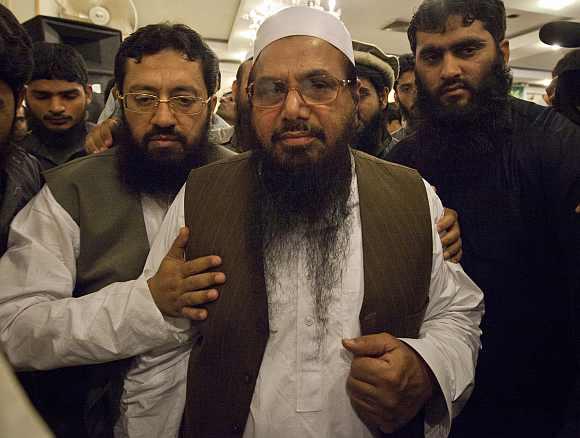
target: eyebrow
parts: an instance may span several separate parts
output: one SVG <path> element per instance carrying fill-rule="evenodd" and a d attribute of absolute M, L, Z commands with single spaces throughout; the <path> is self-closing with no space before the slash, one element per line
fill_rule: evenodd
<path fill-rule="evenodd" d="M 448 47 L 446 46 L 440 46 L 432 44 L 427 45 L 421 49 L 421 53 L 426 52 L 433 53 L 437 53 L 442 52 L 446 50 L 456 50 L 464 47 L 473 45 L 477 46 L 482 47 L 486 45 L 486 41 L 482 38 L 474 37 L 466 37 L 466 38 Z"/>
<path fill-rule="evenodd" d="M 159 94 L 159 89 L 155 87 L 148 85 L 139 84 L 135 84 L 129 88 L 129 92 L 147 92 L 155 94 Z M 170 94 L 181 93 L 185 93 L 197 95 L 202 94 L 196 87 L 190 86 L 179 86 L 170 90 Z"/>
<path fill-rule="evenodd" d="M 52 96 L 53 95 L 62 95 L 76 93 L 80 93 L 80 90 L 76 88 L 64 90 L 55 93 L 55 92 L 47 90 L 41 90 L 43 89 L 38 90 L 33 88 L 31 91 L 32 93 L 43 94 Z"/>

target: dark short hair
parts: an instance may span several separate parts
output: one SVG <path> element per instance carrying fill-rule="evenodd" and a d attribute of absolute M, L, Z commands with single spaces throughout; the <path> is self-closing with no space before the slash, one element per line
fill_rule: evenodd
<path fill-rule="evenodd" d="M 413 53 L 416 53 L 417 39 L 416 35 L 418 31 L 431 33 L 444 33 L 448 17 L 456 15 L 462 17 L 464 26 L 468 26 L 477 20 L 481 21 L 484 27 L 492 36 L 497 44 L 505 39 L 506 27 L 506 17 L 505 6 L 501 0 L 424 0 L 418 8 L 412 19 L 407 32 L 410 45 Z"/>
<path fill-rule="evenodd" d="M 0 64 L 0 80 L 4 81 L 11 89 L 15 98 L 29 80 L 33 67 L 32 44 L 29 36 L 12 13 L 4 6 L 0 5 L 0 57 L 2 61 Z"/>
<path fill-rule="evenodd" d="M 557 77 L 568 71 L 576 70 L 580 70 L 580 49 L 576 49 L 569 52 L 559 60 L 554 68 L 552 73 L 552 77 Z"/>
<path fill-rule="evenodd" d="M 364 65 L 358 64 L 356 66 L 356 73 L 358 78 L 364 78 L 369 80 L 373 85 L 378 95 L 382 94 L 381 93 L 388 85 L 383 74 L 377 70 Z"/>
<path fill-rule="evenodd" d="M 386 118 L 388 123 L 393 122 L 391 121 L 396 120 L 401 121 L 402 119 L 401 113 L 399 109 L 391 105 L 390 104 L 386 111 Z"/>
<path fill-rule="evenodd" d="M 160 23 L 146 26 L 139 29 L 123 41 L 115 59 L 115 79 L 119 92 L 123 91 L 127 59 L 134 59 L 140 62 L 144 56 L 156 54 L 167 49 L 172 49 L 185 55 L 189 61 L 201 61 L 204 79 L 208 95 L 213 95 L 219 87 L 220 78 L 218 58 L 209 46 L 205 43 L 200 35 L 188 26 L 181 24 Z"/>
<path fill-rule="evenodd" d="M 399 83 L 399 80 L 404 73 L 415 70 L 415 56 L 411 53 L 405 54 L 398 57 L 400 69 L 399 70 L 399 75 L 394 85 L 395 91 Z"/>
<path fill-rule="evenodd" d="M 81 54 L 71 46 L 65 44 L 42 42 L 34 42 L 33 47 L 34 67 L 30 81 L 39 80 L 60 80 L 77 83 L 87 87 L 88 84 L 88 72 L 86 63 Z"/>

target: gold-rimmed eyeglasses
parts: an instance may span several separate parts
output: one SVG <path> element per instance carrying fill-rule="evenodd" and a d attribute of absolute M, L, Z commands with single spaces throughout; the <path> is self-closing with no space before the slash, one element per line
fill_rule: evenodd
<path fill-rule="evenodd" d="M 126 110 L 137 113 L 148 114 L 156 112 L 161 103 L 167 103 L 169 107 L 175 114 L 192 115 L 196 115 L 202 112 L 204 108 L 212 98 L 204 99 L 188 95 L 173 96 L 167 99 L 160 99 L 158 96 L 146 93 L 128 93 L 118 97 L 123 101 L 123 105 Z"/>
<path fill-rule="evenodd" d="M 313 105 L 322 105 L 329 104 L 335 101 L 338 96 L 341 87 L 346 87 L 354 82 L 349 79 L 340 80 L 330 75 L 317 75 L 306 77 L 300 80 L 297 87 L 289 87 L 285 81 L 271 78 L 259 78 L 248 86 L 248 95 L 253 105 L 257 107 L 266 108 L 273 108 L 281 106 L 285 101 L 288 93 L 292 90 L 296 90 L 306 104 Z"/>

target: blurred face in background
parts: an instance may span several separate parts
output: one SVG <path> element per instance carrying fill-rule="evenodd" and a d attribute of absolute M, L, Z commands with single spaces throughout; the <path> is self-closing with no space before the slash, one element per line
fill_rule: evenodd
<path fill-rule="evenodd" d="M 47 129 L 54 132 L 65 132 L 85 120 L 87 105 L 91 102 L 92 96 L 92 89 L 86 85 L 86 87 L 78 83 L 59 80 L 36 80 L 29 83 L 26 88 L 26 102 L 32 116 L 40 122 Z"/>
<path fill-rule="evenodd" d="M 219 105 L 217 110 L 217 114 L 225 120 L 229 124 L 232 126 L 235 125 L 237 117 L 235 100 L 232 92 L 227 92 L 221 97 L 219 101 Z"/>

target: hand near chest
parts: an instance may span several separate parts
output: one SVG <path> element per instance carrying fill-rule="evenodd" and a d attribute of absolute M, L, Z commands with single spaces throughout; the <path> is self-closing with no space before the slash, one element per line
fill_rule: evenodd
<path fill-rule="evenodd" d="M 388 433 L 398 430 L 414 418 L 424 405 L 432 396 L 437 384 L 428 366 L 416 352 L 404 343 L 387 333 L 381 333 L 343 341 L 343 346 L 354 355 L 347 383 L 347 389 L 353 407 L 361 419 L 370 426 L 375 426 Z"/>

